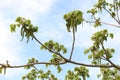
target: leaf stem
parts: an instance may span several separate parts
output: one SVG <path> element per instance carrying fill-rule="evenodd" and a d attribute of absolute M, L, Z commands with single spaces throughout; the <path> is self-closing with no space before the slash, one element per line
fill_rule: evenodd
<path fill-rule="evenodd" d="M 72 47 L 69 60 L 71 60 L 73 54 L 75 43 L 75 35 L 74 26 L 73 29 L 73 40 Z"/>

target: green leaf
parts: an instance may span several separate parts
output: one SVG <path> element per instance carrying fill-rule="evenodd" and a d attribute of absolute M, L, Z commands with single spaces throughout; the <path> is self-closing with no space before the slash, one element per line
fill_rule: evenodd
<path fill-rule="evenodd" d="M 44 64 L 46 65 L 46 69 L 49 65 L 49 64 Z"/>
<path fill-rule="evenodd" d="M 111 15 L 113 18 L 116 16 L 115 12 L 112 12 Z"/>
<path fill-rule="evenodd" d="M 97 11 L 96 9 L 90 9 L 92 10 L 88 10 L 87 13 L 92 13 L 90 14 L 94 15 L 98 12 Z"/>
<path fill-rule="evenodd" d="M 2 74 L 2 72 L 3 68 L 1 66 L 0 68 L 0 74 Z"/>
<path fill-rule="evenodd" d="M 63 52 L 64 54 L 67 53 L 67 49 L 65 48 L 63 48 Z"/>
<path fill-rule="evenodd" d="M 90 50 L 89 49 L 85 49 L 84 51 L 84 55 L 85 54 L 89 53 Z"/>
<path fill-rule="evenodd" d="M 23 75 L 22 80 L 25 80 L 27 78 L 24 76 Z"/>
<path fill-rule="evenodd" d="M 62 69 L 60 66 L 57 66 L 58 73 L 60 73 Z"/>
<path fill-rule="evenodd" d="M 112 39 L 113 39 L 114 36 L 113 33 L 111 33 L 109 34 Z"/>
<path fill-rule="evenodd" d="M 27 38 L 27 44 L 29 40 L 31 37 L 33 41 L 33 37 L 34 33 L 38 31 L 38 27 L 37 26 L 33 26 L 30 20 L 22 17 L 18 17 L 17 19 L 16 17 L 16 24 L 11 24 L 10 26 L 10 30 L 11 32 L 15 32 L 16 28 L 17 27 L 21 27 L 21 34 L 22 38 L 21 41 L 23 40 L 24 36 Z"/>
<path fill-rule="evenodd" d="M 15 32 L 16 30 L 16 25 L 15 24 L 11 24 L 10 26 L 10 30 L 11 32 Z"/>
<path fill-rule="evenodd" d="M 111 52 L 114 53 L 116 51 L 113 49 L 111 49 Z"/>
<path fill-rule="evenodd" d="M 101 26 L 100 18 L 96 19 L 94 26 L 95 27 Z"/>
<path fill-rule="evenodd" d="M 92 58 L 92 54 L 91 53 L 88 57 L 88 59 L 91 59 Z"/>

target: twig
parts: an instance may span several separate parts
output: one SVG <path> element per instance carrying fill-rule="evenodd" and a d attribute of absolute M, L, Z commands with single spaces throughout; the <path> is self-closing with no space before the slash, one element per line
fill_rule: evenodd
<path fill-rule="evenodd" d="M 115 17 L 111 17 L 117 22 L 118 22 L 119 25 L 120 23 Z M 111 15 L 111 13 L 105 8 L 103 8 L 103 9 Z"/>
<path fill-rule="evenodd" d="M 107 56 L 107 52 L 105 48 L 104 47 L 103 43 L 101 43 L 102 48 L 104 51 L 106 56 L 106 60 L 112 65 L 119 70 L 120 70 L 120 67 L 114 64 Z"/>
<path fill-rule="evenodd" d="M 40 64 L 44 64 L 55 65 L 61 65 L 67 63 L 67 62 L 56 63 L 46 62 L 36 62 L 38 63 L 34 63 L 23 65 L 15 66 L 9 65 L 9 66 L 2 64 L 0 64 L 1 67 L 0 68 L 21 68 L 27 66 L 32 66 Z"/>
<path fill-rule="evenodd" d="M 66 61 L 67 61 L 69 60 L 64 57 L 59 53 L 51 50 L 42 43 L 33 35 L 33 37 L 38 43 L 51 52 L 56 54 L 57 55 L 58 55 Z"/>
<path fill-rule="evenodd" d="M 118 21 L 120 22 L 120 17 L 119 17 L 119 10 L 118 10 L 118 7 L 117 7 L 116 13 L 117 15 L 116 14 Z M 120 23 L 119 24 L 120 24 Z"/>
<path fill-rule="evenodd" d="M 108 23 L 104 22 L 99 22 L 106 25 L 108 25 L 113 26 L 119 28 L 120 28 L 120 26 L 118 25 Z M 91 23 L 95 23 L 95 21 L 93 21 L 83 20 L 88 23 L 88 22 Z"/>
<path fill-rule="evenodd" d="M 75 35 L 74 26 L 73 29 L 73 40 L 72 47 L 69 60 L 71 60 L 73 54 L 75 42 Z"/>

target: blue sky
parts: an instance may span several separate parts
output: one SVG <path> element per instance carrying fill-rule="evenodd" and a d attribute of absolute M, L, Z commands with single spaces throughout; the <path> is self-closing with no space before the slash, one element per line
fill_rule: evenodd
<path fill-rule="evenodd" d="M 40 45 L 34 41 L 30 41 L 27 45 L 25 40 L 22 41 L 24 42 L 20 42 L 21 37 L 18 30 L 16 33 L 10 33 L 9 26 L 9 25 L 15 21 L 16 17 L 21 16 L 30 19 L 34 25 L 38 25 L 39 29 L 38 33 L 36 35 L 39 40 L 43 42 L 47 41 L 51 39 L 65 45 L 68 49 L 68 54 L 71 47 L 71 42 L 72 40 L 71 33 L 68 33 L 65 26 L 65 22 L 63 19 L 63 15 L 69 12 L 77 9 L 86 12 L 86 10 L 92 8 L 92 5 L 97 1 L 95 0 L 68 0 L 0 0 L 0 38 L 0 63 L 5 63 L 8 59 L 10 64 L 15 65 L 23 64 L 27 63 L 27 59 L 34 57 L 39 60 L 41 61 L 48 60 L 49 56 L 50 56 L 47 51 L 42 51 L 39 49 Z M 84 49 L 88 48 L 92 43 L 90 39 L 90 36 L 96 31 L 103 29 L 108 29 L 109 31 L 114 33 L 115 35 L 113 40 L 109 39 L 106 46 L 111 47 L 116 49 L 116 54 L 115 52 L 114 57 L 112 60 L 117 63 L 120 61 L 118 55 L 120 51 L 119 49 L 120 39 L 120 29 L 109 26 L 104 25 L 101 27 L 96 29 L 91 26 L 88 24 L 84 23 L 83 28 L 82 25 L 78 26 L 78 31 L 76 34 L 76 45 L 74 53 L 74 58 L 72 59 L 77 60 L 83 62 L 88 63 L 87 56 L 83 56 Z M 22 68 L 23 69 L 8 69 L 6 75 L 0 75 L 0 80 L 21 80 L 21 76 L 25 75 L 28 72 Z M 63 78 L 62 74 L 63 75 L 66 73 L 67 69 L 73 69 L 73 65 L 68 64 L 68 65 L 63 66 L 62 65 L 63 69 L 62 73 L 56 75 L 62 80 Z M 99 69 L 90 68 L 90 72 L 91 76 L 88 80 L 92 80 L 96 78 L 96 77 L 95 73 L 99 72 Z M 101 16 L 105 16 L 101 20 L 111 23 L 116 23 L 107 15 L 109 14 L 104 14 Z M 52 67 L 48 68 L 54 71 L 52 72 L 56 74 L 56 68 Z M 90 19 L 89 14 L 88 16 L 85 12 L 84 16 L 86 19 Z M 43 70 L 45 66 L 41 66 Z M 107 0 L 110 1 L 112 0 Z"/>

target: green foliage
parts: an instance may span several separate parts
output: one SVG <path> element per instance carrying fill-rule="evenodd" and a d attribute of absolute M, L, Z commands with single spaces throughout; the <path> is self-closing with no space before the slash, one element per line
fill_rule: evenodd
<path fill-rule="evenodd" d="M 23 68 L 27 69 L 31 69 L 29 68 L 33 67 L 34 64 L 40 62 L 34 58 L 30 58 L 32 59 L 28 59 L 28 62 L 27 65 Z"/>
<path fill-rule="evenodd" d="M 101 73 L 102 74 L 99 74 L 101 78 L 102 76 L 102 80 L 120 80 L 120 75 L 119 70 L 115 69 L 111 69 L 107 68 L 108 69 L 104 68 L 102 68 L 100 69 Z"/>
<path fill-rule="evenodd" d="M 83 13 L 81 11 L 77 10 L 74 11 L 64 15 L 64 19 L 66 20 L 66 24 L 67 30 L 69 33 L 71 30 L 70 29 L 74 30 L 73 31 L 77 31 L 77 25 L 81 24 L 84 20 L 83 17 Z"/>
<path fill-rule="evenodd" d="M 111 12 L 111 16 L 114 18 L 116 16 L 115 12 Z"/>
<path fill-rule="evenodd" d="M 27 74 L 25 75 L 27 76 L 23 76 L 22 79 L 23 80 L 27 80 L 25 79 L 30 80 L 36 80 L 39 73 L 40 72 L 38 72 L 34 69 L 32 70 Z"/>
<path fill-rule="evenodd" d="M 3 69 L 4 68 L 0 67 L 0 74 L 2 74 Z"/>
<path fill-rule="evenodd" d="M 89 49 L 85 49 L 84 51 L 84 55 L 85 54 L 89 53 L 90 50 Z"/>
<path fill-rule="evenodd" d="M 51 58 L 50 62 L 55 63 L 60 63 L 62 60 L 63 59 L 59 56 L 55 54 L 53 54 L 52 59 Z"/>
<path fill-rule="evenodd" d="M 11 24 L 10 26 L 10 30 L 11 32 L 15 32 L 16 30 L 16 25 L 15 24 Z"/>
<path fill-rule="evenodd" d="M 109 35 L 112 39 L 114 36 L 111 32 Z"/>
<path fill-rule="evenodd" d="M 95 9 L 90 9 L 92 10 L 88 10 L 87 13 L 91 13 L 93 17 L 97 12 L 97 10 Z"/>
<path fill-rule="evenodd" d="M 47 72 L 45 72 L 42 70 L 36 71 L 38 70 L 32 69 L 29 73 L 22 77 L 22 80 L 34 80 L 38 79 L 43 80 L 47 79 L 48 80 L 58 80 L 51 72 L 49 69 Z"/>
<path fill-rule="evenodd" d="M 81 80 L 81 78 L 74 73 L 74 71 L 69 70 L 67 73 L 66 78 L 65 76 L 65 80 Z"/>
<path fill-rule="evenodd" d="M 102 26 L 101 25 L 101 23 L 100 18 L 96 18 L 98 17 L 97 14 L 99 13 L 106 12 L 105 15 L 107 13 L 108 14 L 116 21 L 120 24 L 119 19 L 119 13 L 120 5 L 120 1 L 118 0 L 112 0 L 113 2 L 114 3 L 110 2 L 110 3 L 106 1 L 108 0 L 98 0 L 98 3 L 94 5 L 92 9 L 88 10 L 87 13 L 90 13 L 92 15 L 92 19 L 95 20 L 94 23 L 94 27 Z M 91 23 L 91 22 L 90 21 L 90 23 Z"/>
<path fill-rule="evenodd" d="M 38 31 L 38 27 L 36 26 L 34 26 L 32 25 L 30 20 L 28 19 L 26 19 L 22 17 L 18 17 L 17 19 L 16 17 L 16 24 L 11 24 L 10 26 L 10 30 L 11 32 L 15 32 L 16 31 L 16 27 L 21 27 L 21 29 L 20 33 L 22 37 L 21 42 L 23 40 L 24 36 L 27 38 L 27 43 L 29 40 L 31 36 L 33 40 L 34 32 L 37 32 Z"/>
<path fill-rule="evenodd" d="M 55 67 L 57 67 L 57 71 L 59 74 L 62 70 L 62 69 L 59 64 L 59 63 L 64 62 L 65 62 L 65 60 L 59 56 L 55 54 L 54 53 L 50 61 L 51 63 L 55 63 Z M 49 66 L 48 64 L 47 66 Z"/>
<path fill-rule="evenodd" d="M 101 26 L 100 18 L 96 19 L 96 20 L 93 26 L 96 27 Z"/>
<path fill-rule="evenodd" d="M 107 39 L 110 35 L 111 38 L 111 34 L 113 39 L 113 34 L 111 33 L 107 33 L 109 32 L 105 29 L 106 30 L 102 30 L 95 33 L 93 35 L 91 38 L 91 40 L 95 43 L 93 43 L 98 49 L 99 47 L 99 46 L 102 42 L 102 45 L 104 41 L 107 41 Z"/>
<path fill-rule="evenodd" d="M 51 72 L 49 69 L 47 72 L 45 72 L 42 70 L 38 70 L 37 67 L 34 66 L 34 64 L 39 63 L 37 62 L 39 61 L 34 58 L 30 58 L 32 59 L 28 59 L 28 61 L 27 65 L 23 68 L 27 69 L 31 69 L 31 71 L 26 74 L 26 75 L 22 77 L 22 80 L 32 80 L 41 79 L 39 80 L 43 79 L 41 80 L 45 79 L 56 80 L 58 80 Z M 62 70 L 60 66 L 58 64 L 57 67 L 58 73 Z M 33 68 L 34 68 L 34 69 L 33 70 Z"/>
<path fill-rule="evenodd" d="M 65 78 L 65 80 L 80 80 L 84 79 L 82 80 L 86 80 L 86 77 L 89 77 L 89 70 L 85 68 L 87 67 L 82 66 L 80 67 L 76 67 L 75 66 L 74 71 L 68 70 L 68 72 Z M 81 79 L 81 78 L 82 78 L 82 79 Z"/>
<path fill-rule="evenodd" d="M 62 69 L 59 64 L 57 67 L 57 71 L 59 74 L 62 70 Z"/>
<path fill-rule="evenodd" d="M 99 31 L 93 34 L 93 36 L 91 38 L 92 42 L 93 40 L 93 45 L 89 48 L 84 51 L 84 54 L 86 54 L 90 52 L 92 53 L 88 56 L 88 59 L 93 59 L 92 64 L 101 64 L 101 59 L 107 59 L 112 58 L 112 53 L 116 52 L 115 51 L 114 49 L 106 48 L 104 48 L 104 44 L 103 46 L 105 40 L 106 42 L 108 37 L 109 37 L 113 38 L 113 34 L 112 33 L 108 33 L 108 31 L 106 30 L 103 30 Z"/>
<path fill-rule="evenodd" d="M 58 53 L 62 52 L 63 54 L 67 53 L 67 49 L 63 46 L 65 45 L 60 45 L 60 44 L 51 40 L 48 40 L 50 41 L 43 43 L 45 44 L 40 47 L 42 49 L 46 49 L 44 50 L 48 49 L 51 53 L 51 51 L 54 52 Z"/>
<path fill-rule="evenodd" d="M 59 64 L 60 63 L 65 62 L 65 60 L 58 55 L 56 54 L 60 54 L 61 51 L 63 54 L 67 53 L 67 49 L 63 46 L 65 45 L 61 45 L 56 42 L 55 42 L 51 40 L 49 40 L 49 41 L 44 43 L 41 47 L 41 49 L 50 50 L 48 51 L 53 53 L 51 60 L 50 58 L 50 63 L 54 63 L 56 65 L 54 66 L 58 68 L 57 69 L 58 73 L 60 73 L 62 69 Z M 46 64 L 46 67 L 51 66 L 48 64 Z"/>
<path fill-rule="evenodd" d="M 40 70 L 40 76 L 39 74 L 38 78 L 44 80 L 44 79 L 53 80 L 58 80 L 51 72 L 49 69 L 47 72 L 45 72 L 42 70 Z"/>

